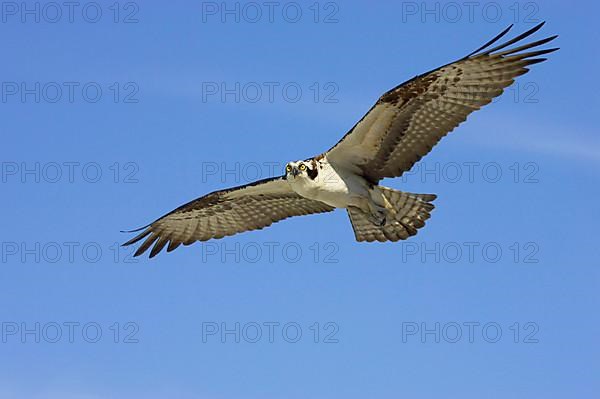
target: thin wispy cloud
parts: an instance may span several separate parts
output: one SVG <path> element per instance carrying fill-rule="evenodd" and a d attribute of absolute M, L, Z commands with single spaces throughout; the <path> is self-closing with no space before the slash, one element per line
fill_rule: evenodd
<path fill-rule="evenodd" d="M 538 123 L 532 125 L 531 120 L 515 119 L 513 115 L 492 115 L 488 114 L 479 119 L 476 115 L 468 129 L 479 133 L 471 135 L 469 142 L 477 145 L 497 148 L 501 147 L 513 151 L 533 153 L 571 160 L 589 162 L 600 163 L 600 140 L 596 139 L 597 134 L 587 127 L 542 124 Z"/>

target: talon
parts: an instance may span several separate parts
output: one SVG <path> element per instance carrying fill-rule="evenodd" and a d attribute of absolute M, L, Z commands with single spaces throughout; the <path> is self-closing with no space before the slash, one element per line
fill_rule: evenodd
<path fill-rule="evenodd" d="M 369 216 L 369 220 L 375 225 L 381 227 L 385 225 L 387 220 L 386 215 L 382 212 L 377 212 L 377 214 L 372 214 Z"/>

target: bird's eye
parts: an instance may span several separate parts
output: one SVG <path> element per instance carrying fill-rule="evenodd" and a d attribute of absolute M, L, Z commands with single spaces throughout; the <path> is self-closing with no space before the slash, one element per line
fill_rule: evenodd
<path fill-rule="evenodd" d="M 305 171 L 306 170 L 306 166 L 305 164 L 301 164 L 299 168 L 301 171 Z"/>
<path fill-rule="evenodd" d="M 293 168 L 289 165 L 287 165 L 285 169 L 286 169 L 286 172 L 290 172 L 292 169 Z"/>

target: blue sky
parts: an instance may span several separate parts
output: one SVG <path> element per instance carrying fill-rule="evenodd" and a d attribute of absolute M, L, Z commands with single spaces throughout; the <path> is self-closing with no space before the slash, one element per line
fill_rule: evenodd
<path fill-rule="evenodd" d="M 600 106 L 593 77 L 598 70 L 596 3 L 532 2 L 476 2 L 471 9 L 462 3 L 382 2 L 277 2 L 271 11 L 267 2 L 82 3 L 73 9 L 32 2 L 3 2 L 0 27 L 2 98 L 1 192 L 0 337 L 0 398 L 185 398 L 540 397 L 592 397 L 598 392 L 599 346 L 598 210 L 600 149 L 595 111 Z M 345 212 L 290 219 L 264 230 L 185 248 L 153 258 L 130 259 L 131 250 L 116 247 L 130 237 L 118 231 L 139 227 L 179 205 L 208 192 L 281 172 L 286 162 L 315 155 L 332 145 L 364 114 L 381 93 L 411 77 L 469 53 L 513 22 L 515 35 L 542 20 L 549 21 L 536 38 L 559 34 L 560 51 L 525 75 L 496 102 L 470 117 L 405 178 L 384 181 L 389 187 L 439 195 L 428 225 L 409 242 L 357 244 Z"/>

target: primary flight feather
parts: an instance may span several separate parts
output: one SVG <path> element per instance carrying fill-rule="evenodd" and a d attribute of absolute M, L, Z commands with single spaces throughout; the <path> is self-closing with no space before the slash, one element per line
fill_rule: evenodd
<path fill-rule="evenodd" d="M 543 26 L 543 22 L 533 28 L 495 47 L 489 48 L 508 33 L 512 25 L 481 47 L 467 56 L 414 78 L 383 94 L 362 119 L 333 147 L 323 154 L 302 161 L 288 162 L 284 176 L 261 180 L 250 184 L 214 192 L 183 205 L 146 226 L 133 232 L 141 232 L 123 245 L 129 245 L 144 240 L 134 255 L 139 256 L 151 247 L 150 257 L 155 257 L 166 245 L 168 253 L 179 246 L 263 228 L 288 217 L 327 212 L 340 208 L 347 209 L 357 241 L 398 241 L 414 235 L 430 216 L 435 195 L 407 193 L 377 185 L 382 178 L 401 176 L 434 147 L 439 140 L 459 125 L 474 111 L 489 103 L 513 83 L 515 78 L 527 72 L 528 66 L 547 60 L 539 56 L 558 50 L 558 48 L 532 50 L 555 39 L 555 36 L 513 47 L 509 47 L 533 34 Z"/>

